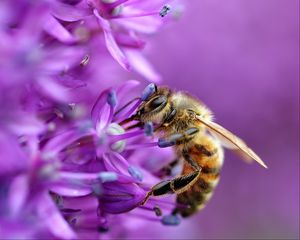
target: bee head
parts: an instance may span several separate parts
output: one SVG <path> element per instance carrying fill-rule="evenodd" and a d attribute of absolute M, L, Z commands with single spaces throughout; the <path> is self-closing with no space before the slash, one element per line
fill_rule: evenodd
<path fill-rule="evenodd" d="M 141 98 L 143 101 L 142 103 L 137 110 L 135 115 L 136 119 L 141 121 L 144 122 L 149 121 L 153 122 L 158 123 L 161 121 L 165 111 L 166 110 L 169 103 L 170 90 L 168 88 L 162 87 L 158 87 L 154 84 L 153 83 L 147 86 L 142 94 Z"/>

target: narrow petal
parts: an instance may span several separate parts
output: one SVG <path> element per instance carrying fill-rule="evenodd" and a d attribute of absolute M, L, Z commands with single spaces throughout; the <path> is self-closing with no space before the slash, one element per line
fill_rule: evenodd
<path fill-rule="evenodd" d="M 124 48 L 124 51 L 133 69 L 144 77 L 151 82 L 157 82 L 155 83 L 161 82 L 161 77 L 154 69 L 145 57 L 139 51 L 132 49 L 127 48 L 126 51 Z"/>
<path fill-rule="evenodd" d="M 23 151 L 22 150 L 16 137 L 15 136 L 8 133 L 2 132 L 0 129 L 0 176 L 3 176 L 8 175 L 13 173 L 15 174 L 21 171 L 22 171 L 26 170 L 27 166 L 27 157 Z"/>
<path fill-rule="evenodd" d="M 37 83 L 39 85 L 41 92 L 43 92 L 46 96 L 59 102 L 68 102 L 68 101 L 70 97 L 69 93 L 66 88 L 59 84 L 53 79 L 49 78 L 45 76 L 46 77 L 41 77 Z"/>
<path fill-rule="evenodd" d="M 114 214 L 127 212 L 137 207 L 146 195 L 145 191 L 137 185 L 135 184 L 110 183 L 106 183 L 108 184 L 103 184 L 104 190 L 104 194 L 99 197 L 100 201 L 101 207 L 105 212 Z"/>
<path fill-rule="evenodd" d="M 64 183 L 60 182 L 60 183 L 50 187 L 49 190 L 61 196 L 72 197 L 79 197 L 86 196 L 93 192 L 91 188 L 92 187 L 84 186 L 79 184 L 73 183 Z"/>
<path fill-rule="evenodd" d="M 113 107 L 108 104 L 107 101 L 106 102 L 99 113 L 98 118 L 96 124 L 96 130 L 99 136 L 103 133 L 103 129 L 107 127 L 111 121 L 113 114 Z"/>
<path fill-rule="evenodd" d="M 118 98 L 121 99 L 126 95 L 127 95 L 135 88 L 140 84 L 140 82 L 136 80 L 129 80 L 125 82 L 125 83 L 118 87 L 116 91 L 117 93 Z"/>
<path fill-rule="evenodd" d="M 160 9 L 157 9 L 151 12 L 142 10 L 129 6 L 123 8 L 122 11 L 121 15 L 117 16 L 117 18 L 113 18 L 112 21 L 128 29 L 131 29 L 138 32 L 149 34 L 156 32 L 161 25 L 162 24 L 162 20 L 159 14 Z"/>
<path fill-rule="evenodd" d="M 69 31 L 60 24 L 59 21 L 49 14 L 49 15 L 46 22 L 45 21 L 44 29 L 46 32 L 55 38 L 64 43 L 72 43 L 76 41 Z"/>
<path fill-rule="evenodd" d="M 44 71 L 48 71 L 49 73 L 54 74 L 61 75 L 62 72 L 70 70 L 72 67 L 76 67 L 80 66 L 80 62 L 81 62 L 86 53 L 85 49 L 80 47 L 64 46 L 61 47 L 49 48 L 46 49 L 48 50 L 43 52 L 43 58 L 42 67 Z"/>
<path fill-rule="evenodd" d="M 112 32 L 109 21 L 106 20 L 102 18 L 99 14 L 95 8 L 94 13 L 94 14 L 97 18 L 99 25 L 102 27 L 104 35 L 106 45 L 108 50 L 112 56 L 124 69 L 129 70 L 130 70 L 130 65 L 126 57 L 122 51 L 117 44 Z"/>
<path fill-rule="evenodd" d="M 16 114 L 14 121 L 12 121 L 9 123 L 8 124 L 8 128 L 17 135 L 19 136 L 24 135 L 36 135 L 42 133 L 46 128 L 42 121 L 38 120 L 36 117 L 28 115 L 26 112 L 20 112 Z"/>
<path fill-rule="evenodd" d="M 65 239 L 72 239 L 76 238 L 76 234 L 70 226 L 66 221 L 61 215 L 59 211 L 47 192 L 43 192 L 39 198 L 38 203 L 37 201 L 38 214 L 40 218 L 46 225 L 55 237 Z"/>
<path fill-rule="evenodd" d="M 76 129 L 72 129 L 53 137 L 45 146 L 43 150 L 45 152 L 50 151 L 54 153 L 54 154 L 58 153 L 69 145 L 73 143 L 77 140 L 83 137 L 90 135 L 90 133 L 86 131 L 80 131 Z"/>
<path fill-rule="evenodd" d="M 127 109 L 129 110 L 123 112 L 123 113 L 118 115 L 116 119 L 117 120 L 121 122 L 123 120 L 127 118 L 132 114 L 133 114 L 140 104 L 141 104 L 142 100 L 139 98 L 138 100 L 137 98 L 135 102 L 132 102 L 135 104 L 132 104 L 131 108 Z"/>
<path fill-rule="evenodd" d="M 107 171 L 114 171 L 121 174 L 125 175 L 130 176 L 127 171 L 127 170 L 129 166 L 128 162 L 120 155 L 118 154 L 104 154 L 103 157 L 105 167 L 109 170 Z"/>
<path fill-rule="evenodd" d="M 92 108 L 91 112 L 91 116 L 94 127 L 96 127 L 98 124 L 100 120 L 101 116 L 101 112 L 103 112 L 103 109 L 105 105 L 109 105 L 107 103 L 107 95 L 111 90 L 111 88 L 104 90 L 99 96 L 96 101 Z"/>
<path fill-rule="evenodd" d="M 92 15 L 92 13 L 89 9 L 83 8 L 77 7 L 79 6 L 74 6 L 67 4 L 62 3 L 58 1 L 53 1 L 51 6 L 52 14 L 57 18 L 61 20 L 70 22 L 77 21 L 81 20 L 88 16 Z"/>
<path fill-rule="evenodd" d="M 124 4 L 125 7 L 134 5 L 136 9 L 160 9 L 163 5 L 167 4 L 171 4 L 169 3 L 174 0 L 155 0 L 147 1 L 141 0 L 138 0 L 134 1 L 129 1 L 125 3 Z"/>
<path fill-rule="evenodd" d="M 91 194 L 90 195 L 79 197 L 73 198 L 75 197 L 63 197 L 63 206 L 61 207 L 70 209 L 74 208 L 83 210 L 97 209 L 98 205 L 98 202 L 95 196 Z"/>
<path fill-rule="evenodd" d="M 132 32 L 130 35 L 128 33 L 124 33 L 118 32 L 118 33 L 115 37 L 116 40 L 118 44 L 122 46 L 122 47 L 126 47 L 131 48 L 138 49 L 140 50 L 144 48 L 146 44 L 145 40 L 143 40 L 136 34 Z"/>
<path fill-rule="evenodd" d="M 14 215 L 18 214 L 20 210 L 24 207 L 25 202 L 28 196 L 29 190 L 28 180 L 26 176 L 27 175 L 20 175 L 15 178 L 14 179 L 11 184 L 9 193 L 9 197 L 8 201 L 10 209 L 12 215 Z"/>
<path fill-rule="evenodd" d="M 116 181 L 118 177 L 116 173 L 115 172 L 103 171 L 104 172 L 92 173 L 87 173 L 79 172 L 81 173 L 75 172 L 62 172 L 60 173 L 60 177 L 63 182 L 79 182 L 91 185 L 92 184 L 102 182 L 102 183 L 107 182 Z"/>
<path fill-rule="evenodd" d="M 95 128 L 99 136 L 101 135 L 103 129 L 107 127 L 110 124 L 113 117 L 114 110 L 117 105 L 117 97 L 115 93 L 111 88 L 104 90 L 100 95 L 96 101 L 92 109 L 91 114 L 92 121 Z"/>

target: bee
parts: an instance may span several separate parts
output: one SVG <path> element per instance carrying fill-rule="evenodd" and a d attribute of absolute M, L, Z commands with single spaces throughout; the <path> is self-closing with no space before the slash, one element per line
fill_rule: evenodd
<path fill-rule="evenodd" d="M 144 91 L 142 95 L 142 102 L 133 115 L 122 123 L 134 120 L 138 121 L 138 124 L 145 124 L 150 121 L 155 125 L 154 133 L 159 137 L 158 144 L 161 148 L 173 146 L 177 155 L 178 159 L 182 159 L 183 167 L 181 174 L 173 179 L 162 181 L 153 186 L 140 205 L 144 205 L 151 196 L 159 196 L 167 194 L 177 194 L 176 200 L 179 206 L 187 206 L 185 207 L 176 207 L 172 213 L 179 214 L 183 217 L 187 217 L 195 213 L 206 205 L 219 181 L 220 171 L 222 167 L 224 158 L 223 147 L 237 151 L 243 158 L 249 161 L 254 160 L 267 169 L 266 165 L 257 154 L 246 145 L 246 143 L 232 133 L 213 121 L 213 113 L 203 103 L 196 98 L 185 92 L 179 91 L 173 91 L 167 87 L 158 87 L 151 83 Z"/>

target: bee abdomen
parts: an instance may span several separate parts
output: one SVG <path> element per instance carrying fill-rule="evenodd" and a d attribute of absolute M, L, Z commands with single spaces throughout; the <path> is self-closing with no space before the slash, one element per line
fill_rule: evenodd
<path fill-rule="evenodd" d="M 177 196 L 177 202 L 181 205 L 187 206 L 185 207 L 179 208 L 178 211 L 183 217 L 187 217 L 195 213 L 199 210 L 205 207 L 206 204 L 211 197 L 215 188 L 217 185 L 219 181 L 219 175 L 220 169 L 218 169 L 204 168 L 200 177 L 198 181 L 187 191 Z"/>
<path fill-rule="evenodd" d="M 202 136 L 201 139 L 198 139 L 196 144 L 188 150 L 192 160 L 201 168 L 201 172 L 198 180 L 186 191 L 178 195 L 177 198 L 178 207 L 177 212 L 184 217 L 188 217 L 204 207 L 211 197 L 219 181 L 219 177 L 222 165 L 223 165 L 223 150 L 219 144 L 211 138 L 207 136 Z M 183 169 L 183 174 L 187 174 L 194 170 L 190 165 L 190 164 L 186 163 Z"/>

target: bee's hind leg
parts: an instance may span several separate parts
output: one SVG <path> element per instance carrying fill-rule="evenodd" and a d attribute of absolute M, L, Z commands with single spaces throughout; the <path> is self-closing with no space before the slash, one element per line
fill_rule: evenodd
<path fill-rule="evenodd" d="M 153 186 L 144 199 L 141 203 L 142 206 L 146 203 L 150 196 L 159 196 L 167 194 L 171 194 L 174 193 L 179 194 L 185 191 L 190 188 L 190 186 L 194 184 L 194 182 L 198 179 L 200 175 L 200 171 L 198 170 L 186 175 L 181 176 L 174 179 L 170 180 L 163 181 Z"/>
<path fill-rule="evenodd" d="M 201 171 L 201 167 L 189 157 L 188 162 L 194 169 L 195 171 L 170 180 L 163 181 L 153 186 L 144 199 L 141 203 L 141 205 L 144 205 L 150 197 L 151 196 L 159 196 L 167 194 L 171 194 L 174 193 L 179 194 L 189 189 L 198 179 L 200 175 Z M 182 156 L 186 157 L 186 153 L 184 151 Z"/>

